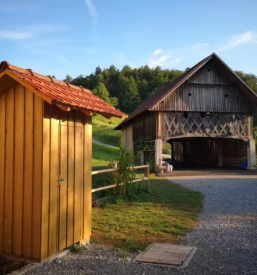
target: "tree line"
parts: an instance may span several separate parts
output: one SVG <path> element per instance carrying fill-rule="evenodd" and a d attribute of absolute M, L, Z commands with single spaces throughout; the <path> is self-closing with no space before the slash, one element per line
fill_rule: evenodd
<path fill-rule="evenodd" d="M 103 69 L 98 66 L 95 70 L 95 72 L 85 76 L 81 75 L 74 79 L 67 75 L 65 80 L 75 85 L 81 86 L 89 89 L 96 95 L 100 97 L 105 101 L 115 107 L 128 114 L 132 112 L 140 103 L 145 101 L 150 96 L 182 74 L 184 71 L 172 69 L 162 69 L 159 67 L 151 68 L 146 65 L 139 68 L 132 68 L 126 64 L 120 71 L 112 64 L 108 69 Z M 236 74 L 252 89 L 257 93 L 257 76 L 251 73 L 245 73 L 242 71 L 235 71 Z M 185 71 L 189 69 L 190 68 L 186 68 Z"/>

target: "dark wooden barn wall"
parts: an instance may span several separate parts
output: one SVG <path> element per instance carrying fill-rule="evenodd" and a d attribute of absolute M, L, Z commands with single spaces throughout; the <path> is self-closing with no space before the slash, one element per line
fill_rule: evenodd
<path fill-rule="evenodd" d="M 156 139 L 157 125 L 157 113 L 155 112 L 147 112 L 147 113 L 141 116 L 137 119 L 136 119 L 132 122 L 133 128 L 133 141 L 134 143 L 137 142 L 138 141 L 140 136 L 145 138 L 147 137 L 151 137 L 152 140 Z M 135 143 L 134 146 L 135 151 L 136 149 Z"/>
<path fill-rule="evenodd" d="M 194 164 L 208 166 L 218 166 L 218 150 L 219 146 L 222 146 L 222 152 L 223 166 L 228 167 L 241 168 L 242 161 L 247 159 L 247 142 L 242 140 L 234 139 L 236 140 L 220 139 L 203 139 L 196 138 L 192 139 L 189 139 L 173 141 L 174 154 L 173 157 L 174 160 L 182 162 L 189 164 Z"/>
<path fill-rule="evenodd" d="M 229 79 L 229 77 L 218 68 L 214 61 L 210 61 L 188 80 L 175 91 L 168 96 L 153 109 L 156 111 L 186 111 L 209 112 L 221 112 L 244 113 L 253 113 L 257 110 L 250 99 L 248 99 L 237 84 Z"/>
<path fill-rule="evenodd" d="M 242 140 L 225 140 L 223 141 L 222 141 L 223 161 L 223 165 L 228 167 L 232 167 L 241 168 L 242 165 L 241 164 L 243 160 L 247 160 L 247 142 Z"/>

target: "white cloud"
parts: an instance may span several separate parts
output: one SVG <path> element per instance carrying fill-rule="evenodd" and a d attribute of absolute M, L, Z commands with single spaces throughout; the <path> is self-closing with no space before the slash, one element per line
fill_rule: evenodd
<path fill-rule="evenodd" d="M 93 22 L 95 22 L 97 20 L 98 16 L 98 15 L 92 0 L 85 0 L 85 2 L 89 11 L 89 13 Z"/>
<path fill-rule="evenodd" d="M 173 59 L 172 56 L 168 54 L 165 54 L 159 57 L 151 56 L 148 63 L 149 67 L 153 68 L 157 66 L 166 66 L 173 65 L 179 62 L 180 62 L 180 58 L 177 58 Z"/>
<path fill-rule="evenodd" d="M 163 52 L 161 49 L 156 49 L 153 53 L 153 55 L 157 55 Z"/>
<path fill-rule="evenodd" d="M 0 28 L 0 37 L 1 39 L 20 40 L 29 40 L 36 36 L 37 36 L 44 33 L 54 32 L 63 30 L 63 27 L 58 25 L 51 25 L 47 24 L 49 25 L 38 25 L 26 27 L 22 28 L 24 29 L 10 30 L 1 30 Z"/>
<path fill-rule="evenodd" d="M 211 44 L 209 43 L 200 43 L 193 45 L 189 48 L 194 51 L 195 50 L 200 50 L 209 46 Z"/>
<path fill-rule="evenodd" d="M 219 49 L 219 51 L 222 51 L 237 47 L 237 46 L 245 44 L 249 44 L 256 43 L 256 40 L 257 34 L 252 31 L 247 31 L 247 32 L 237 35 L 233 37 L 232 38 L 228 43 Z"/>

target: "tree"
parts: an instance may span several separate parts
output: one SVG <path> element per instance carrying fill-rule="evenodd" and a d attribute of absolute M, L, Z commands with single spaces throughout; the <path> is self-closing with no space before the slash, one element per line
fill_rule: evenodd
<path fill-rule="evenodd" d="M 101 70 L 100 66 L 97 66 L 95 70 L 95 75 L 97 75 L 101 73 L 102 73 L 102 68 Z"/>
<path fill-rule="evenodd" d="M 114 106 L 112 107 L 117 107 L 118 105 L 118 99 L 115 97 L 110 97 L 110 105 Z"/>
<path fill-rule="evenodd" d="M 235 72 L 249 87 L 256 92 L 257 92 L 257 76 L 251 73 L 248 74 L 243 72 L 244 71 L 235 71 Z"/>
<path fill-rule="evenodd" d="M 68 74 L 67 74 L 64 80 L 65 81 L 69 82 L 69 84 L 72 80 L 72 77 Z"/>
<path fill-rule="evenodd" d="M 109 97 L 109 93 L 107 89 L 104 84 L 100 82 L 97 86 L 97 87 L 92 90 L 92 93 L 101 98 L 107 103 L 115 107 L 119 106 L 118 105 L 118 99 L 115 97 Z"/>
<path fill-rule="evenodd" d="M 107 103 L 109 103 L 110 99 L 109 98 L 109 93 L 107 89 L 104 84 L 100 82 L 92 91 L 93 94 L 101 98 Z"/>
<path fill-rule="evenodd" d="M 130 113 L 137 107 L 140 102 L 140 97 L 138 92 L 137 85 L 133 77 L 131 75 L 129 78 L 124 76 L 121 72 L 119 76 L 120 88 L 119 101 L 120 107 L 124 112 L 129 113 Z"/>

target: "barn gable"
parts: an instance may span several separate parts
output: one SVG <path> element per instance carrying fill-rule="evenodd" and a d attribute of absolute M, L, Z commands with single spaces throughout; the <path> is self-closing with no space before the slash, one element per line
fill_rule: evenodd
<path fill-rule="evenodd" d="M 151 109 L 155 111 L 180 111 L 203 112 L 214 112 L 253 113 L 256 111 L 256 107 L 253 101 L 248 97 L 235 79 L 235 78 L 228 75 L 221 66 L 219 66 L 215 60 L 211 59 L 201 68 L 173 92 L 169 93 L 163 100 Z"/>
<path fill-rule="evenodd" d="M 164 87 L 154 94 L 134 110 L 116 129 L 119 130 L 130 121 L 139 116 L 148 110 L 151 111 L 165 110 L 174 111 L 203 111 L 207 112 L 211 111 L 226 112 L 234 112 L 247 113 L 251 114 L 257 111 L 256 109 L 257 103 L 257 94 L 252 90 L 214 53 L 198 63 L 179 77 Z M 205 90 L 208 86 L 208 92 Z M 177 95 L 176 101 L 174 100 Z M 216 91 L 214 95 L 214 90 Z"/>

